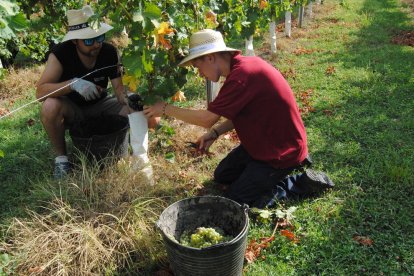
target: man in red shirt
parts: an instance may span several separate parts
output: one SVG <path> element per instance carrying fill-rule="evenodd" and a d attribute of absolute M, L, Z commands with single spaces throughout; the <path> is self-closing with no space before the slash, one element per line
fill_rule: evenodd
<path fill-rule="evenodd" d="M 200 75 L 211 81 L 217 82 L 222 75 L 226 79 L 216 98 L 209 104 L 207 110 L 191 110 L 176 107 L 163 102 L 159 102 L 152 106 L 144 107 L 144 114 L 149 118 L 162 115 L 172 116 L 183 121 L 211 129 L 198 140 L 199 148 L 207 150 L 219 136 L 235 128 L 241 144 L 234 149 L 223 159 L 215 170 L 214 177 L 216 182 L 229 185 L 227 196 L 238 202 L 256 206 L 261 197 L 272 191 L 278 182 L 285 178 L 291 172 L 302 165 L 308 154 L 306 132 L 291 88 L 280 72 L 267 62 L 258 57 L 242 56 L 239 50 L 226 47 L 222 36 L 219 32 L 206 29 L 193 34 L 190 39 L 190 54 L 181 62 L 180 66 L 192 65 L 198 69 Z M 221 117 L 227 119 L 216 125 Z"/>

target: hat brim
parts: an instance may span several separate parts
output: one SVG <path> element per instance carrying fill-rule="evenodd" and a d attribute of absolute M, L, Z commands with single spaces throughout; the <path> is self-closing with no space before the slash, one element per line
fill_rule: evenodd
<path fill-rule="evenodd" d="M 101 35 L 107 32 L 112 29 L 113 29 L 113 27 L 105 23 L 100 23 L 100 28 L 97 30 L 95 30 L 90 27 L 73 31 L 69 31 L 64 37 L 62 41 L 63 42 L 74 39 L 88 39 L 96 37 Z"/>
<path fill-rule="evenodd" d="M 205 51 L 197 53 L 190 54 L 181 61 L 181 62 L 177 65 L 182 67 L 189 66 L 191 65 L 191 61 L 196 58 L 201 57 L 201 56 L 217 52 L 241 52 L 240 50 L 227 47 L 226 48 L 220 49 L 215 48 Z"/>

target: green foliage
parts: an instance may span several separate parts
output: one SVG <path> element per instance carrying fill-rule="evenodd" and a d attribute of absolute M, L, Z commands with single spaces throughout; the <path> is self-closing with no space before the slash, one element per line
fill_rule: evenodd
<path fill-rule="evenodd" d="M 165 1 L 161 4 L 157 1 L 136 1 L 133 3 L 125 1 L 120 4 L 121 9 L 113 12 L 106 8 L 110 6 L 111 1 L 102 1 L 103 9 L 108 11 L 107 16 L 115 19 L 123 25 L 127 31 L 131 42 L 127 48 L 123 52 L 123 62 L 127 70 L 127 74 L 133 76 L 140 81 L 138 92 L 143 96 L 145 103 L 152 103 L 158 99 L 166 99 L 170 97 L 180 89 L 186 82 L 187 69 L 178 67 L 177 65 L 183 56 L 185 46 L 187 46 L 189 33 L 195 30 L 184 26 L 193 16 L 197 18 L 201 17 L 200 12 L 195 8 L 200 2 L 183 2 L 173 5 L 173 2 Z M 200 28 L 202 23 L 198 20 Z"/>
<path fill-rule="evenodd" d="M 6 77 L 7 73 L 7 69 L 1 68 L 0 69 L 0 80 L 4 79 Z"/>
<path fill-rule="evenodd" d="M 247 38 L 254 34 L 256 30 L 266 28 L 271 18 L 292 6 L 289 0 L 277 1 L 260 1 L 255 0 L 243 1 L 222 0 L 210 1 L 205 0 L 189 1 L 183 0 L 178 2 L 169 0 L 160 1 L 128 0 L 103 0 L 97 4 L 91 3 L 96 13 L 90 20 L 91 26 L 96 26 L 103 16 L 111 20 L 116 32 L 125 29 L 130 39 L 128 47 L 124 49 L 122 58 L 128 75 L 133 77 L 139 81 L 138 91 L 143 98 L 145 103 L 150 104 L 159 99 L 167 99 L 177 92 L 187 81 L 187 69 L 176 67 L 179 62 L 187 52 L 189 36 L 194 32 L 206 28 L 216 28 L 224 33 L 229 39 L 241 37 Z M 31 23 L 31 28 L 36 31 L 36 36 L 29 32 L 25 34 L 25 38 L 15 42 L 16 48 L 20 50 L 21 54 L 36 61 L 42 60 L 51 43 L 57 43 L 66 30 L 66 10 L 81 7 L 82 2 L 57 0 L 47 1 L 25 0 L 20 2 L 20 6 Z M 10 45 L 4 45 L 4 49 L 9 49 Z M 23 13 L 19 13 L 19 17 L 23 17 Z"/>
<path fill-rule="evenodd" d="M 15 2 L 7 0 L 0 0 L 0 37 L 5 39 L 9 39 L 16 36 L 16 32 L 24 30 L 28 25 L 28 23 L 24 15 L 19 11 L 19 7 Z"/>
<path fill-rule="evenodd" d="M 164 158 L 171 163 L 175 163 L 175 154 L 173 150 L 173 142 L 171 139 L 175 132 L 174 128 L 165 123 L 164 122 L 157 130 L 157 144 L 162 151 L 166 153 L 164 153 Z"/>
<path fill-rule="evenodd" d="M 21 46 L 20 47 L 20 53 L 27 58 L 29 58 L 35 61 L 41 61 L 45 58 L 45 54 L 49 49 L 49 43 L 50 43 L 47 38 L 47 34 L 44 32 L 29 32 L 23 37 Z"/>
<path fill-rule="evenodd" d="M 275 218 L 281 219 L 285 219 L 288 221 L 290 221 L 294 219 L 293 213 L 297 210 L 297 206 L 292 206 L 285 210 L 281 208 L 273 209 L 264 209 L 252 208 L 251 210 L 252 214 L 257 215 L 257 220 L 262 223 L 267 223 L 271 222 Z"/>
<path fill-rule="evenodd" d="M 0 58 L 3 58 L 9 64 L 14 63 L 13 59 L 18 52 L 22 57 L 31 61 L 40 61 L 44 60 L 46 54 L 49 49 L 50 45 L 58 43 L 65 32 L 66 26 L 65 18 L 67 9 L 80 7 L 82 3 L 78 1 L 65 1 L 61 0 L 43 1 L 38 1 L 28 0 L 18 1 L 0 0 L 0 37 L 5 38 L 0 41 Z"/>
<path fill-rule="evenodd" d="M 10 255 L 6 253 L 2 253 L 4 254 L 0 254 L 0 276 L 6 275 L 10 275 L 14 274 L 13 272 L 14 266 L 14 262 Z"/>
<path fill-rule="evenodd" d="M 14 1 L 4 0 L 0 0 L 0 37 L 3 39 L 0 39 L 0 58 L 6 60 L 11 58 L 17 53 L 20 43 L 18 33 L 26 29 L 28 25 L 28 23 L 23 13 L 19 11 L 19 7 Z"/>

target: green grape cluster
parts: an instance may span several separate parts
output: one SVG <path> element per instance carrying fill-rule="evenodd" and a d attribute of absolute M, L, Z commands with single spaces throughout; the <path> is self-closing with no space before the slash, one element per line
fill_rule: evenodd
<path fill-rule="evenodd" d="M 198 227 L 193 234 L 188 231 L 184 231 L 180 238 L 180 242 L 182 245 L 197 248 L 203 248 L 208 247 L 213 245 L 231 240 L 233 238 L 230 236 L 225 236 L 223 231 L 218 228 L 214 228 Z"/>

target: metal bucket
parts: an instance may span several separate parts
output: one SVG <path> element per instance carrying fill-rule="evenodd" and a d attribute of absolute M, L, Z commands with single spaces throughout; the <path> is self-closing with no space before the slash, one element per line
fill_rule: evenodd
<path fill-rule="evenodd" d="M 215 196 L 201 196 L 182 200 L 175 203 L 166 208 L 160 216 L 157 225 L 161 231 L 170 264 L 175 275 L 184 275 L 189 276 L 202 275 L 233 276 L 242 275 L 244 257 L 246 246 L 249 221 L 247 211 L 247 206 L 242 206 L 236 202 L 226 198 Z M 205 248 L 200 249 L 191 247 L 184 246 L 179 243 L 180 237 L 184 230 L 192 232 L 199 227 L 217 227 L 223 230 L 226 235 L 230 235 L 234 237 L 232 240 Z"/>
<path fill-rule="evenodd" d="M 110 157 L 117 158 L 127 156 L 128 152 L 128 135 L 129 123 L 127 118 L 119 115 L 104 115 L 102 116 L 82 121 L 73 126 L 69 131 L 72 140 L 75 147 L 83 153 L 90 159 L 93 158 L 99 161 L 105 158 Z"/>

